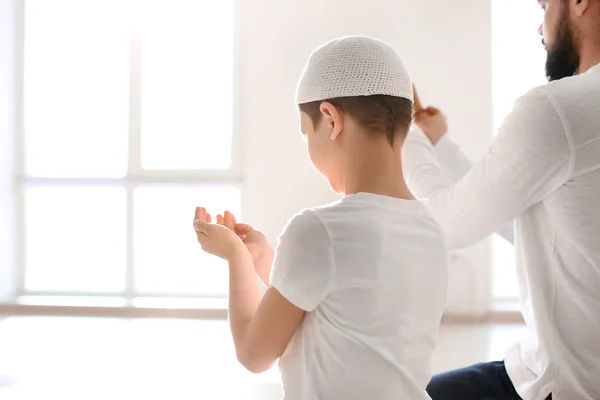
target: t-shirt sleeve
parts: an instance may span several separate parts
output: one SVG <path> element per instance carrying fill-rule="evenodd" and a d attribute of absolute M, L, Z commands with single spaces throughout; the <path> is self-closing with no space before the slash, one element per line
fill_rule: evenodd
<path fill-rule="evenodd" d="M 334 272 L 334 263 L 330 240 L 327 230 L 318 216 L 313 211 L 306 211 L 296 216 L 290 220 L 279 238 L 272 269 L 271 284 L 277 290 L 289 301 L 297 307 L 306 311 L 313 311 L 319 303 L 323 301 L 329 292 Z"/>

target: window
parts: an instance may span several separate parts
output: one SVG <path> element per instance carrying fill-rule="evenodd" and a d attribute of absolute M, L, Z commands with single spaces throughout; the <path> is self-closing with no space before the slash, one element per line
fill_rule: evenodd
<path fill-rule="evenodd" d="M 234 23 L 233 0 L 206 2 L 191 0 L 28 0 L 21 5 L 23 83 L 17 95 L 22 109 L 22 128 L 17 133 L 17 187 L 19 202 L 16 237 L 20 240 L 18 294 L 22 295 L 97 295 L 127 297 L 225 297 L 227 290 L 227 269 L 200 251 L 192 231 L 194 207 L 201 204 L 215 211 L 229 209 L 239 215 L 241 206 L 239 157 L 234 133 L 233 80 Z"/>
<path fill-rule="evenodd" d="M 525 2 L 521 0 L 492 0 L 492 56 L 493 78 L 493 115 L 495 130 L 500 127 L 504 118 L 510 111 L 515 100 L 532 88 L 546 83 L 544 67 L 546 57 L 546 53 L 541 43 L 541 37 L 537 34 L 537 30 L 543 18 L 542 10 L 536 2 Z M 515 255 L 513 246 L 500 237 L 494 237 L 493 246 L 492 294 L 496 300 L 511 300 L 519 297 L 515 268 Z"/>

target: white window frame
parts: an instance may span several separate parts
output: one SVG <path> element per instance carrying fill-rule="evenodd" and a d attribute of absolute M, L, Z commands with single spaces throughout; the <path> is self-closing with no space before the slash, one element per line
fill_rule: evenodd
<path fill-rule="evenodd" d="M 15 122 L 14 135 L 14 163 L 13 167 L 15 199 L 14 210 L 14 242 L 15 254 L 14 294 L 15 300 L 24 296 L 43 296 L 62 297 L 79 296 L 92 297 L 123 298 L 127 305 L 131 306 L 135 298 L 225 298 L 226 295 L 183 293 L 164 293 L 136 292 L 135 287 L 133 233 L 133 192 L 137 187 L 154 185 L 183 187 L 222 184 L 243 189 L 242 146 L 238 125 L 240 114 L 239 98 L 236 94 L 240 77 L 239 64 L 239 37 L 237 30 L 239 17 L 237 0 L 233 0 L 233 64 L 233 73 L 231 167 L 225 170 L 144 170 L 141 165 L 141 59 L 142 39 L 140 34 L 134 30 L 130 39 L 129 92 L 130 110 L 127 175 L 123 178 L 50 178 L 30 177 L 25 174 L 24 121 L 24 69 L 25 19 L 25 1 L 14 1 L 15 40 L 14 63 L 15 82 L 14 89 Z M 125 188 L 127 197 L 127 242 L 126 287 L 124 291 L 117 293 L 58 291 L 33 291 L 25 289 L 25 249 L 24 192 L 27 187 L 36 186 L 51 186 L 55 187 L 81 185 L 100 187 L 111 186 Z"/>

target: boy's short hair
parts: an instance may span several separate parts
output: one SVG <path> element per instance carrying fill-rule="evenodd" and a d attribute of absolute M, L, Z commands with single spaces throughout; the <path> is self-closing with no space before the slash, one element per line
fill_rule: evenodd
<path fill-rule="evenodd" d="M 319 123 L 322 116 L 320 110 L 321 103 L 327 102 L 354 118 L 360 125 L 374 133 L 384 133 L 392 144 L 397 133 L 406 134 L 413 117 L 413 100 L 412 81 L 401 59 L 391 46 L 381 41 L 363 36 L 350 36 L 330 41 L 313 51 L 307 62 L 299 82 L 296 95 L 296 103 L 302 111 L 309 115 L 315 125 Z"/>
<path fill-rule="evenodd" d="M 322 116 L 320 109 L 321 104 L 325 102 L 329 103 L 350 116 L 361 126 L 365 129 L 375 134 L 384 134 L 391 145 L 394 145 L 394 139 L 399 135 L 403 140 L 413 120 L 413 104 L 410 100 L 400 97 L 384 95 L 366 96 L 344 97 L 300 104 L 299 109 L 310 117 L 314 127 L 320 123 Z"/>

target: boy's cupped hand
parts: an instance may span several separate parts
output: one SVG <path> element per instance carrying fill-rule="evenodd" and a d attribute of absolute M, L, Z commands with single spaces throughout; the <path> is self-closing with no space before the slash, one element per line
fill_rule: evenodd
<path fill-rule="evenodd" d="M 227 211 L 224 215 L 224 219 L 225 225 L 231 229 L 240 237 L 250 253 L 252 257 L 256 273 L 264 280 L 269 277 L 274 256 L 274 252 L 265 234 L 259 230 L 248 224 L 242 223 L 238 223 L 233 215 Z"/>
<path fill-rule="evenodd" d="M 232 259 L 238 251 L 247 251 L 247 250 L 241 238 L 231 229 L 225 226 L 225 219 L 222 215 L 218 215 L 216 219 L 216 223 L 212 223 L 211 215 L 202 207 L 197 207 L 195 211 L 194 226 L 198 241 L 205 252 L 212 254 L 228 261 Z"/>
<path fill-rule="evenodd" d="M 248 224 L 242 223 L 238 223 L 234 215 L 230 211 L 225 211 L 222 221 L 224 225 L 236 233 L 246 246 L 252 257 L 256 273 L 265 280 L 270 274 L 271 265 L 273 261 L 274 252 L 270 245 L 266 236 L 259 230 Z"/>
<path fill-rule="evenodd" d="M 212 224 L 211 217 L 205 208 L 198 207 L 196 210 L 194 225 L 198 239 L 204 251 L 215 255 L 227 260 L 235 253 L 236 247 L 241 242 L 249 252 L 252 257 L 256 271 L 260 277 L 269 275 L 274 252 L 270 245 L 266 236 L 260 231 L 248 224 L 242 223 L 238 223 L 234 215 L 230 211 L 225 211 L 223 215 L 217 215 L 216 220 L 216 224 Z"/>

